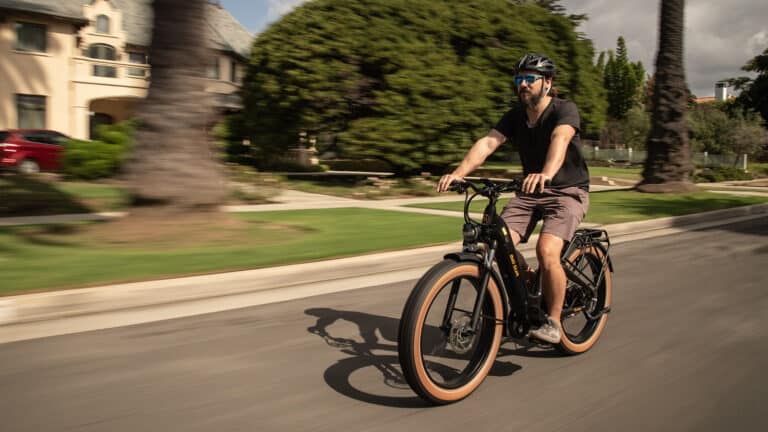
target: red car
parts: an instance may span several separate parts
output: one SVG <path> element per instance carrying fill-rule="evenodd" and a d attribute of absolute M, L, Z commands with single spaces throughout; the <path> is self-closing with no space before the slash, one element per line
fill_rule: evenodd
<path fill-rule="evenodd" d="M 60 169 L 60 162 L 64 143 L 71 138 L 56 131 L 36 129 L 21 129 L 19 130 L 0 130 L 0 168 L 8 168 L 15 169 L 22 173 L 33 174 L 43 170 L 55 171 Z"/>

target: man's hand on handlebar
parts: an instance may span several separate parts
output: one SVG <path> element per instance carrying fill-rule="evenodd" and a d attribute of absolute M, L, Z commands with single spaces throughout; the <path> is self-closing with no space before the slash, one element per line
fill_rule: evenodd
<path fill-rule="evenodd" d="M 523 193 L 528 194 L 539 193 L 544 191 L 545 185 L 548 185 L 552 178 L 546 174 L 540 173 L 534 173 L 528 175 L 523 181 L 521 189 Z"/>
<path fill-rule="evenodd" d="M 448 190 L 452 182 L 456 181 L 459 182 L 463 182 L 465 178 L 452 174 L 448 174 L 441 177 L 438 183 L 437 188 L 437 192 L 444 192 Z"/>

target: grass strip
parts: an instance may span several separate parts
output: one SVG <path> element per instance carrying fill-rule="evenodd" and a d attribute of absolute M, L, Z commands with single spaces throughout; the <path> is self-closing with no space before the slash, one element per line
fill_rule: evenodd
<path fill-rule="evenodd" d="M 609 224 L 689 214 L 768 202 L 768 197 L 754 196 L 741 196 L 707 192 L 699 192 L 683 194 L 648 194 L 630 190 L 590 192 L 590 206 L 584 222 L 604 224 Z M 445 210 L 461 212 L 463 208 L 463 202 L 445 202 L 443 203 L 415 204 L 410 207 Z M 479 213 L 483 211 L 488 201 L 484 199 L 478 199 L 470 206 L 470 211 Z M 506 203 L 505 200 L 497 205 L 499 212 Z"/>
<path fill-rule="evenodd" d="M 89 230 L 94 224 L 88 223 L 0 228 L 0 295 L 27 291 L 141 280 L 190 274 L 248 269 L 422 246 L 461 240 L 461 220 L 456 218 L 389 211 L 351 208 L 249 213 L 236 214 L 244 222 L 231 229 L 218 228 L 224 232 L 205 233 L 209 239 L 190 244 L 182 239 L 178 244 L 161 243 L 131 244 L 110 243 L 94 239 Z"/>

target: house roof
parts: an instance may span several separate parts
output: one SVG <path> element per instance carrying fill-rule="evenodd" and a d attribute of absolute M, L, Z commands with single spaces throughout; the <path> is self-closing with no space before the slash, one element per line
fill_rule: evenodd
<path fill-rule="evenodd" d="M 210 42 L 215 45 L 220 49 L 237 53 L 246 58 L 249 57 L 254 36 L 242 26 L 242 24 L 237 20 L 225 9 L 218 5 L 214 5 L 209 3 L 207 21 L 210 30 L 209 37 Z"/>
<path fill-rule="evenodd" d="M 229 12 L 219 5 L 206 2 L 207 6 L 206 28 L 210 48 L 233 52 L 243 57 L 249 57 L 253 36 Z M 115 8 L 121 11 L 123 15 L 123 29 L 126 34 L 126 42 L 131 45 L 144 46 L 149 46 L 151 42 L 153 13 L 152 6 L 152 0 L 111 0 Z M 82 7 L 86 0 L 0 0 L 0 9 L 8 9 L 42 14 L 72 19 L 83 22 L 87 22 Z"/>
<path fill-rule="evenodd" d="M 249 32 L 226 10 L 220 6 L 207 2 L 207 14 L 206 19 L 209 44 L 211 48 L 234 52 L 244 57 L 249 57 L 253 35 Z M 151 42 L 153 12 L 151 4 L 153 0 L 112 0 L 117 8 L 123 12 L 123 24 L 128 43 L 140 46 L 149 46 Z"/>
<path fill-rule="evenodd" d="M 83 14 L 82 5 L 82 0 L 59 0 L 55 1 L 47 0 L 0 0 L 0 9 L 30 12 L 68 19 L 83 23 L 87 22 Z"/>

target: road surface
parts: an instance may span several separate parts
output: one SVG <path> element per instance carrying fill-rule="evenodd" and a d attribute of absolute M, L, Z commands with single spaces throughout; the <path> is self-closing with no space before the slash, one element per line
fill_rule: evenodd
<path fill-rule="evenodd" d="M 201 316 L 0 345 L 1 431 L 308 431 L 644 431 L 682 431 L 765 430 L 764 416 L 768 391 L 768 217 L 728 226 L 619 244 L 612 249 L 615 267 L 612 313 L 601 341 L 586 355 L 564 358 L 542 349 L 505 344 L 488 379 L 474 394 L 460 403 L 438 408 L 425 406 L 402 382 L 397 361 L 396 336 L 399 314 L 413 281 Z"/>

